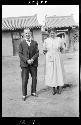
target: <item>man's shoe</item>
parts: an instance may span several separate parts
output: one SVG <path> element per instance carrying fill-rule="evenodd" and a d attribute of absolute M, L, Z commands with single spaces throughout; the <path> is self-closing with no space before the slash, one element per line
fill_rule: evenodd
<path fill-rule="evenodd" d="M 39 96 L 35 93 L 31 93 L 32 96 L 38 97 Z"/>
<path fill-rule="evenodd" d="M 22 99 L 24 102 L 26 100 L 26 96 L 23 96 Z"/>

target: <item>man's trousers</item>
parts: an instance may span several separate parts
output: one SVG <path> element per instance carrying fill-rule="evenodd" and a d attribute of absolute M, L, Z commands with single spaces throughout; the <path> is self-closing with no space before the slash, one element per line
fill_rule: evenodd
<path fill-rule="evenodd" d="M 22 80 L 22 92 L 23 96 L 26 96 L 27 94 L 27 87 L 29 76 L 29 72 L 31 75 L 32 79 L 31 90 L 31 94 L 34 93 L 36 93 L 37 77 L 37 67 L 31 66 L 27 66 L 29 67 L 23 67 L 22 70 L 21 74 Z"/>

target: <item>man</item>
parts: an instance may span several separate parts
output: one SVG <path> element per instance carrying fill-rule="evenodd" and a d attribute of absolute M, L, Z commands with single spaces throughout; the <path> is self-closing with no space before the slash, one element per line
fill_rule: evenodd
<path fill-rule="evenodd" d="M 38 59 L 39 53 L 38 46 L 37 42 L 32 40 L 31 37 L 31 33 L 29 29 L 24 29 L 24 38 L 21 42 L 19 46 L 19 52 L 20 62 L 20 66 L 22 70 L 21 74 L 22 78 L 22 90 L 23 98 L 22 98 L 25 102 L 27 95 L 27 86 L 29 77 L 29 73 L 30 73 L 32 78 L 31 93 L 32 96 L 37 96 L 36 92 L 37 78 L 37 73 Z"/>

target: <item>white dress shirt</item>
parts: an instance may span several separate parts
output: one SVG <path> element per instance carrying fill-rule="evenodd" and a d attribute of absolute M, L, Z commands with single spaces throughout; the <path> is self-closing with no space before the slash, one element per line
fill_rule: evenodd
<path fill-rule="evenodd" d="M 29 47 L 31 43 L 31 38 L 29 41 L 26 39 L 25 39 Z"/>

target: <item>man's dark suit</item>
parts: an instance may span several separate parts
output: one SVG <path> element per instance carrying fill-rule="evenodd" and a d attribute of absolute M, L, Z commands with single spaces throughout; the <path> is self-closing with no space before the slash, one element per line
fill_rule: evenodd
<path fill-rule="evenodd" d="M 20 66 L 22 70 L 21 77 L 22 75 L 22 90 L 23 96 L 26 96 L 27 94 L 27 85 L 29 77 L 29 71 L 30 73 L 32 78 L 31 93 L 32 95 L 32 93 L 36 93 L 36 89 L 37 79 L 37 73 L 38 59 L 39 54 L 38 45 L 36 41 L 31 40 L 31 43 L 29 47 L 26 41 L 27 40 L 24 40 L 20 43 L 19 48 L 19 52 L 20 62 Z M 31 63 L 31 65 L 27 63 L 27 60 L 31 59 L 32 58 L 34 60 L 32 65 Z"/>

